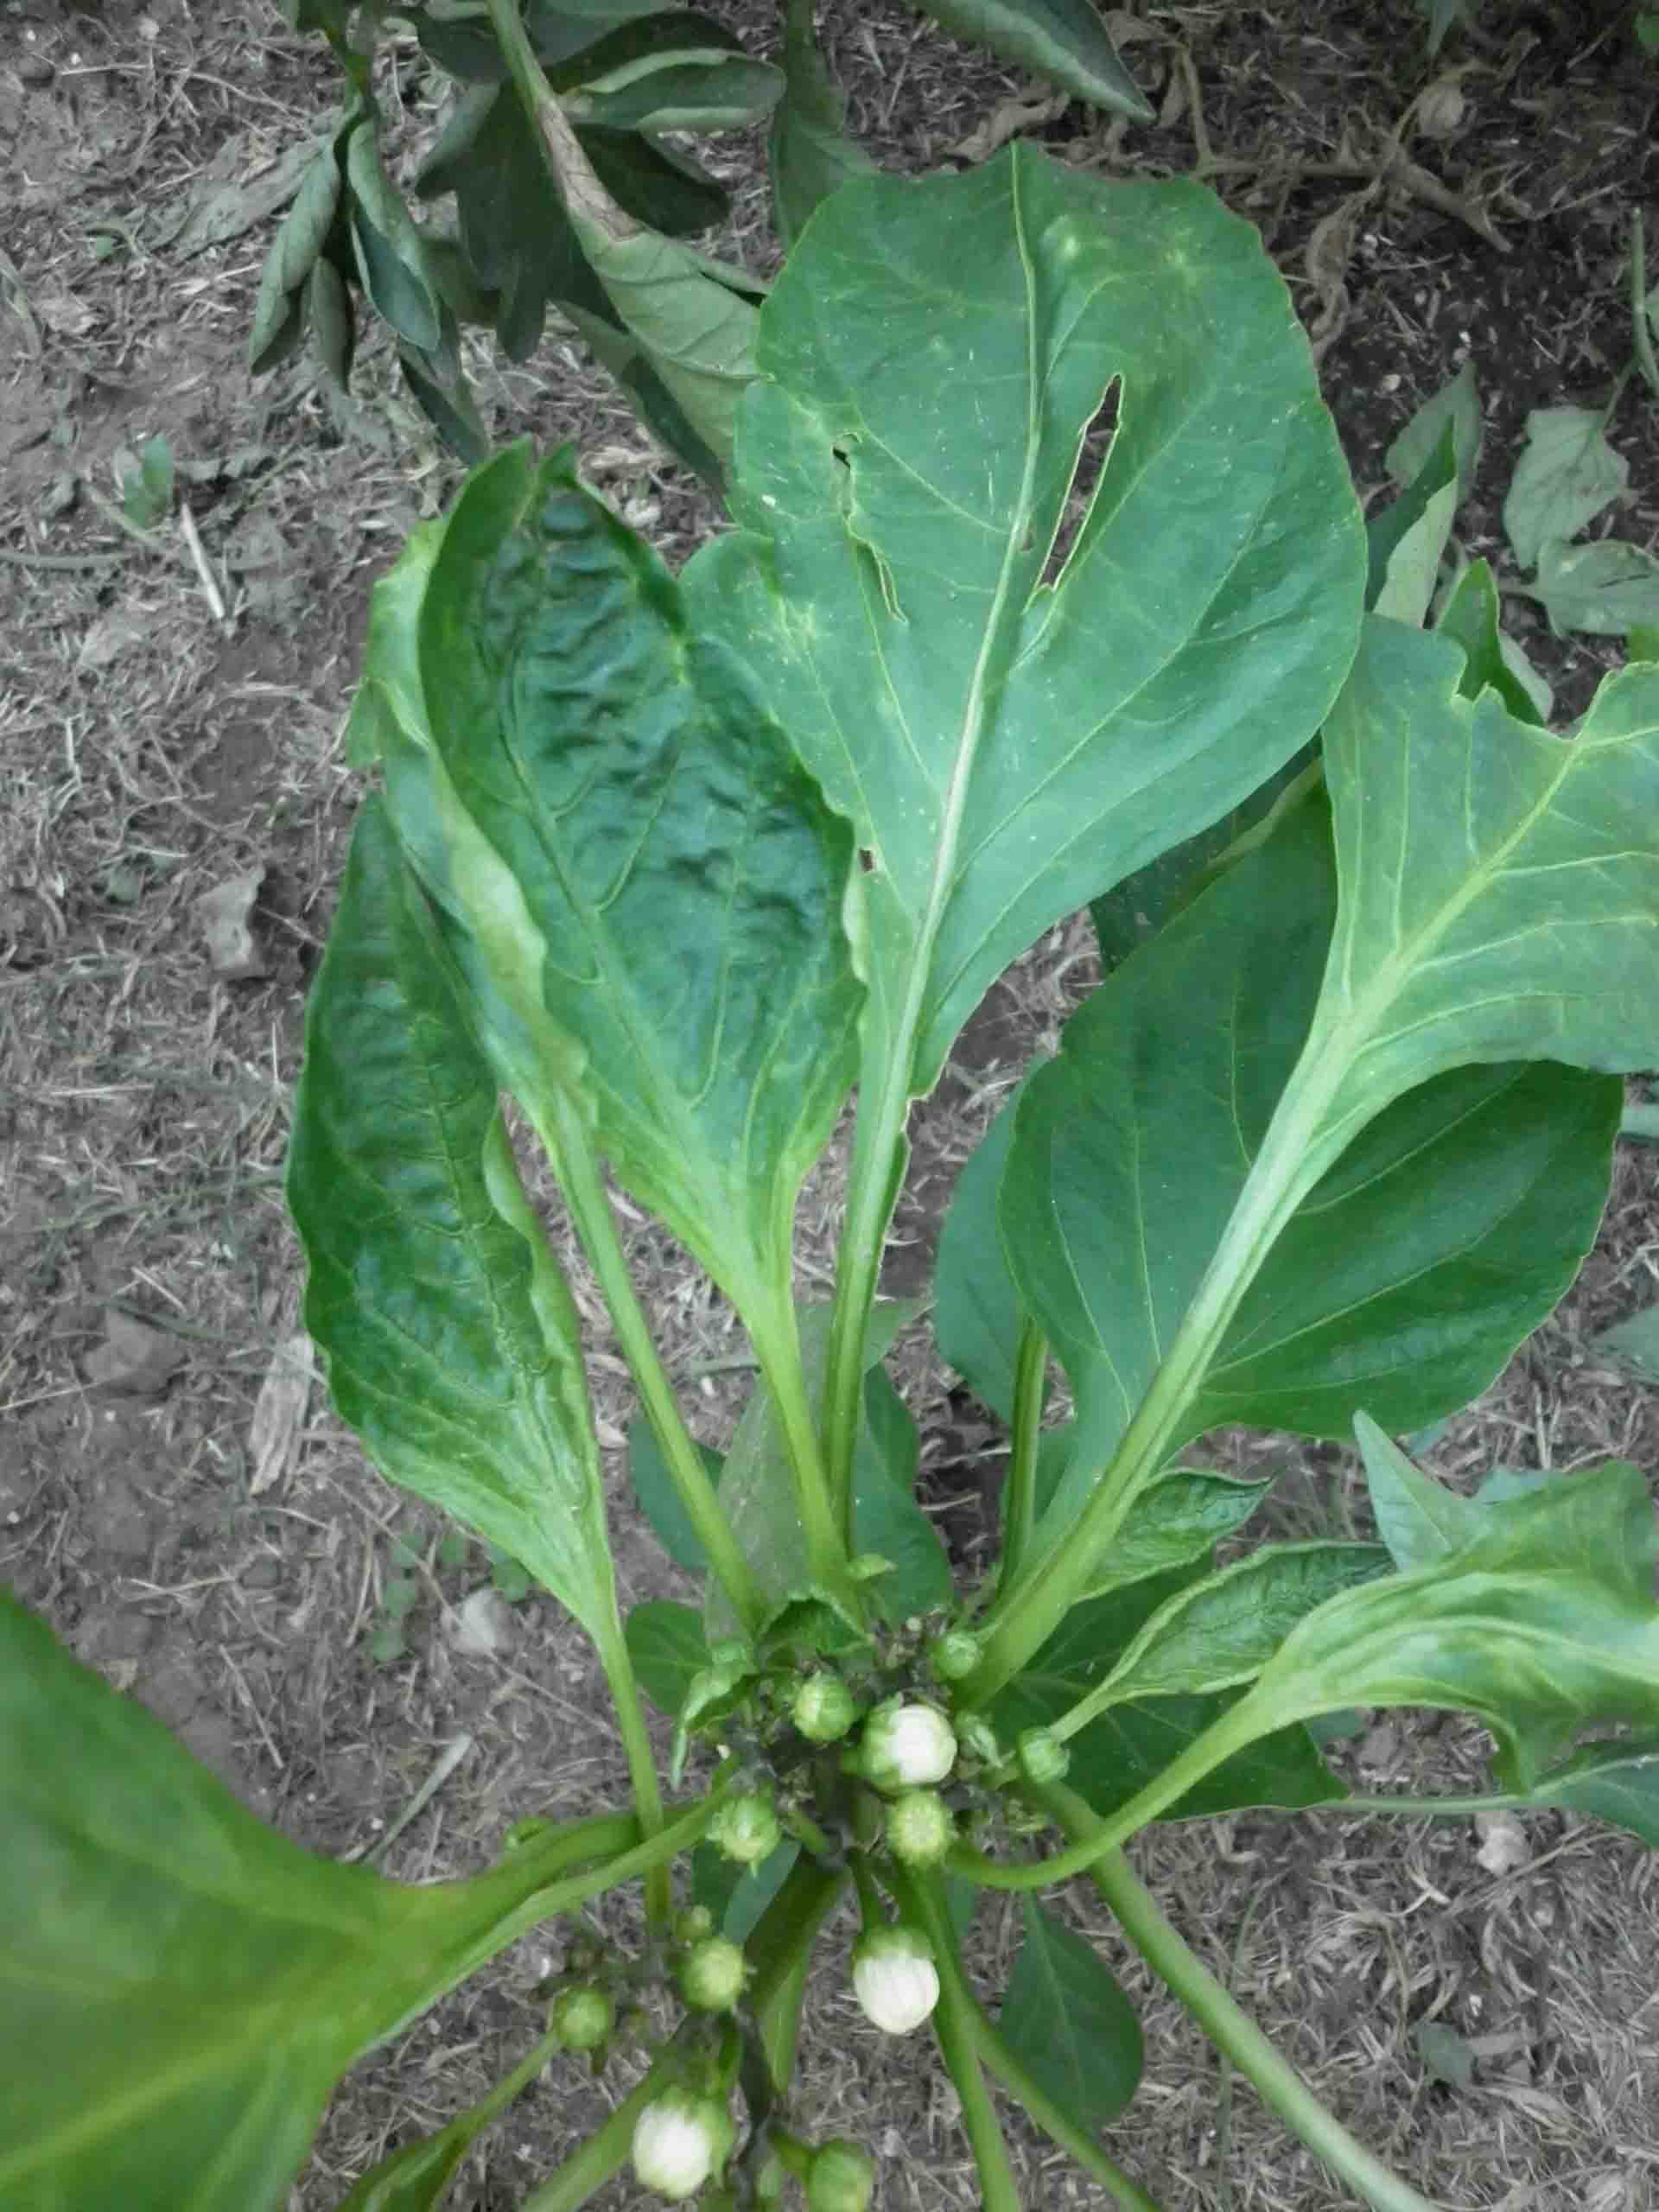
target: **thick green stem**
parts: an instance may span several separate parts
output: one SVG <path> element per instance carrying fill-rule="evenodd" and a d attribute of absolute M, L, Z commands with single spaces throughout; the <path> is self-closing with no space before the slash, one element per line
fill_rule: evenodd
<path fill-rule="evenodd" d="M 537 1109 L 534 1115 L 539 1136 L 558 1177 L 574 1224 L 609 1310 L 613 1327 L 671 1481 L 715 1577 L 745 1631 L 754 1632 L 764 1615 L 766 1603 L 751 1568 L 741 1553 L 685 1424 L 627 1270 L 613 1211 L 585 1129 L 572 1102 L 557 1088 L 551 1092 L 551 1121 Z"/>
<path fill-rule="evenodd" d="M 664 1811 L 655 1758 L 620 1621 L 614 1614 L 599 1652 L 615 1707 L 642 1837 L 648 1840 L 660 1834 L 664 1827 Z M 665 1863 L 648 1872 L 644 1886 L 647 1918 L 652 1927 L 665 1926 L 672 1906 L 670 1870 Z"/>
<path fill-rule="evenodd" d="M 969 1992 L 974 2008 L 977 2045 L 984 2063 L 1027 2112 L 1033 2121 L 1115 2196 L 1125 2212 L 1161 2212 L 1156 2202 L 1109 2157 L 1092 2134 L 1076 2126 L 1059 2106 L 1056 2104 L 1005 2042 Z"/>
<path fill-rule="evenodd" d="M 640 2113 L 662 2085 L 668 2070 L 666 2061 L 659 2062 L 572 2158 L 522 2202 L 518 2212 L 575 2212 L 623 2167 L 629 2156 L 633 2130 Z"/>
<path fill-rule="evenodd" d="M 794 1480 L 795 1496 L 806 1544 L 809 1574 L 813 1580 L 833 1591 L 857 1619 L 864 1617 L 864 1605 L 848 1572 L 852 1546 L 833 1503 L 814 1413 L 809 1402 L 791 1306 L 786 1287 L 777 1301 L 778 1310 L 791 1318 L 786 1342 L 751 1320 L 752 1341 L 779 1420 Z"/>
<path fill-rule="evenodd" d="M 1013 1679 L 1051 1637 L 1081 1596 L 1141 1490 L 1161 1468 L 1185 1433 L 1192 1406 L 1241 1301 L 1287 1219 L 1344 1146 L 1320 1128 L 1350 1060 L 1337 1037 L 1315 1031 L 1287 1084 L 1231 1217 L 1190 1306 L 1108 1470 L 1065 1538 L 1029 1557 L 1013 1586 L 997 1600 L 986 1621 L 986 1656 L 960 1691 L 959 1702 L 981 1707 Z"/>
<path fill-rule="evenodd" d="M 1299 1808 L 1311 1814 L 1392 1814 L 1409 1816 L 1466 1818 L 1487 1813 L 1511 1810 L 1543 1809 L 1538 1799 L 1525 1794 L 1497 1792 L 1419 1798 L 1407 1794 L 1355 1794 Z"/>
<path fill-rule="evenodd" d="M 1391 2171 L 1342 2126 L 1169 1923 L 1120 1852 L 1113 1852 L 1091 1869 L 1091 1879 L 1134 1946 L 1262 2098 L 1375 2212 L 1438 2212 L 1433 2203 Z M 1071 1834 L 1090 1834 L 1100 1825 L 1084 1800 L 1061 1787 L 1041 1793 Z"/>
<path fill-rule="evenodd" d="M 1009 1463 L 1005 1489 L 1003 1543 L 999 1574 L 1000 1586 L 1012 1589 L 1027 1554 L 1036 1520 L 1036 1467 L 1046 1390 L 1047 1338 L 1028 1315 L 1022 1323 L 1016 1355 L 1014 1394 Z"/>
<path fill-rule="evenodd" d="M 993 2099 L 980 2063 L 977 2005 L 961 1971 L 951 1921 L 939 1878 L 895 1871 L 892 1884 L 905 1916 L 923 1927 L 932 1944 L 941 1993 L 931 2021 L 940 2051 L 961 2101 L 963 2119 L 980 2179 L 983 2212 L 1020 2212 L 1020 2197 Z"/>
<path fill-rule="evenodd" d="M 855 1548 L 853 1468 L 861 1411 L 866 1338 L 878 1285 L 882 1249 L 902 1177 L 910 1093 L 901 1073 L 891 1072 L 878 1102 L 861 1090 L 849 1177 L 848 1210 L 837 1252 L 836 1297 L 832 1313 L 821 1421 L 830 1494 L 849 1555 Z"/>

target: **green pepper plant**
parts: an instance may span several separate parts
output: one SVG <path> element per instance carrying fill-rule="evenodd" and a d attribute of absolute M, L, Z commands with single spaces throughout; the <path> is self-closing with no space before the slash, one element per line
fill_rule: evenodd
<path fill-rule="evenodd" d="M 1623 668 L 1567 737 L 1511 712 L 1493 593 L 1462 592 L 1449 626 L 1422 627 L 1446 533 L 1449 427 L 1397 506 L 1364 525 L 1289 297 L 1253 230 L 1191 183 L 1105 183 L 1018 146 L 958 178 L 854 180 L 818 208 L 766 305 L 733 448 L 732 524 L 673 575 L 556 455 L 512 447 L 479 468 L 378 588 L 350 743 L 374 767 L 310 1012 L 288 1184 L 334 1401 L 380 1470 L 524 1565 L 588 1634 L 613 1696 L 632 1801 L 610 1815 L 521 1821 L 486 1873 L 418 1887 L 312 1857 L 264 1827 L 16 1605 L 0 1612 L 0 1888 L 8 1929 L 0 2202 L 87 2212 L 261 2212 L 281 2204 L 338 2075 L 529 1928 L 569 1916 L 546 2033 L 492 2097 L 359 2181 L 346 2207 L 435 2207 L 480 2128 L 550 2063 L 615 2081 L 613 2114 L 524 2205 L 563 2212 L 631 2165 L 641 2201 L 857 2209 L 878 2201 L 871 2144 L 822 2139 L 793 2083 L 810 1969 L 830 1963 L 878 2031 L 934 2037 L 991 2212 L 1020 2203 L 998 2094 L 1025 2111 L 1123 2207 L 1154 2203 L 1100 2139 L 1132 2163 L 1141 2031 L 1109 1966 L 1039 1897 L 1079 1877 L 1237 2069 L 1357 2200 L 1389 2212 L 1426 2204 L 1319 2104 L 1160 1911 L 1126 1848 L 1160 1818 L 1565 1806 L 1659 1840 L 1659 1624 L 1645 1479 L 1622 1463 L 1446 1488 L 1399 1444 L 1473 1398 L 1573 1282 L 1605 1205 L 1624 1071 L 1659 1065 L 1659 667 Z M 880 1294 L 910 1121 L 987 988 L 1055 923 L 1092 901 L 1109 970 L 969 1160 L 943 1229 L 931 1313 L 941 1354 L 1009 1430 L 999 1557 L 961 1587 L 915 1495 L 918 1438 L 884 1360 L 915 1308 Z M 702 1601 L 620 1606 L 575 1304 L 510 1142 L 505 1097 L 542 1148 L 639 1391 L 634 1488 Z M 741 1317 L 760 1377 L 723 1458 L 693 1441 L 625 1262 L 611 1185 L 664 1224 Z M 1219 1425 L 1358 1441 L 1381 1541 L 1253 1539 L 1267 1483 L 1219 1472 L 1191 1447 Z M 1459 1709 L 1491 1732 L 1493 1789 L 1478 1799 L 1351 1796 L 1310 1725 L 1354 1707 Z M 797 1197 L 856 1093 L 833 1296 L 801 1299 L 791 1249 Z M 965 1968 L 963 1931 L 986 1893 L 1018 1893 L 1024 1944 L 997 2005 Z M 644 1884 L 638 1948 L 601 1942 L 581 1907 L 626 1882 Z M 1106 451 L 1090 489 L 1077 475 L 1090 426 Z M 645 1701 L 673 1723 L 664 1773 Z"/>

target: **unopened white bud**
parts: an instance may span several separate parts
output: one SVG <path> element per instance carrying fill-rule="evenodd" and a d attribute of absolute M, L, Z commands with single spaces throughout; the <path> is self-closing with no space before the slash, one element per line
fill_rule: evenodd
<path fill-rule="evenodd" d="M 683 2089 L 667 2089 L 645 2107 L 636 2123 L 632 2141 L 632 2158 L 639 2183 L 672 2202 L 691 2198 L 724 2163 L 735 2135 L 729 2116 L 715 2101 Z"/>
<path fill-rule="evenodd" d="M 929 2018 L 938 2001 L 941 1986 L 930 1946 L 919 1931 L 903 1925 L 874 1930 L 861 1938 L 854 1951 L 852 1967 L 855 1991 L 865 2015 L 882 2031 L 899 2036 L 912 2031 Z"/>
<path fill-rule="evenodd" d="M 919 1702 L 899 1702 L 877 1709 L 866 1727 L 860 1748 L 859 1764 L 864 1777 L 876 1788 L 888 1793 L 929 1786 L 944 1780 L 953 1770 L 957 1752 L 957 1738 L 946 1717 L 933 1706 Z"/>

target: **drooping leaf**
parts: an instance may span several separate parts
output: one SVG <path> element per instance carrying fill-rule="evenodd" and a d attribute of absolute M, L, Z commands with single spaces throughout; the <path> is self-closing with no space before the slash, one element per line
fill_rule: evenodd
<path fill-rule="evenodd" d="M 565 96 L 567 112 L 582 123 L 652 133 L 671 130 L 715 131 L 747 128 L 767 118 L 783 94 L 784 77 L 776 68 L 739 54 L 686 52 L 671 60 L 665 55 L 655 57 L 655 67 L 617 71 L 588 79 L 581 92 Z"/>
<path fill-rule="evenodd" d="M 637 1605 L 629 1611 L 625 1624 L 626 1647 L 638 1680 L 655 1705 L 671 1719 L 679 1717 L 693 1680 L 709 1665 L 709 1651 L 700 1614 L 696 1608 L 671 1601 L 652 1600 Z"/>
<path fill-rule="evenodd" d="M 1389 1099 L 1452 1066 L 1544 1057 L 1617 1072 L 1659 1064 L 1659 673 L 1641 664 L 1605 679 L 1572 743 L 1513 721 L 1491 690 L 1471 702 L 1459 694 L 1463 653 L 1447 640 L 1374 620 L 1325 732 L 1342 893 L 1314 1048 L 1339 1069 L 1313 1141 L 1339 1143 Z"/>
<path fill-rule="evenodd" d="M 1577 546 L 1552 539 L 1539 550 L 1536 594 L 1556 635 L 1573 632 L 1618 637 L 1659 621 L 1659 559 L 1643 547 L 1611 538 Z"/>
<path fill-rule="evenodd" d="M 524 1563 L 598 1638 L 612 1627 L 615 1602 L 598 1454 L 588 1411 L 575 1309 L 518 1178 L 498 1109 L 496 1083 L 471 1035 L 424 897 L 404 861 L 382 803 L 371 798 L 361 810 L 330 943 L 311 996 L 289 1165 L 288 1199 L 308 1260 L 305 1324 L 326 1360 L 334 1402 L 387 1478 L 418 1492 Z"/>
<path fill-rule="evenodd" d="M 733 1942 L 743 1944 L 799 1858 L 800 1845 L 786 1837 L 759 1867 L 744 1868 L 709 1844 L 701 1844 L 692 1856 L 692 1902 L 706 1906 L 714 1916 L 719 1931 Z"/>
<path fill-rule="evenodd" d="M 1626 489 L 1629 479 L 1629 462 L 1606 442 L 1602 410 L 1566 406 L 1533 410 L 1526 422 L 1528 444 L 1516 468 L 1503 508 L 1504 527 L 1517 561 L 1522 568 L 1535 568 L 1547 542 L 1570 540 Z"/>
<path fill-rule="evenodd" d="M 940 1232 L 934 1279 L 933 1329 L 939 1351 L 985 1405 L 1007 1424 L 1013 1420 L 1016 1360 L 1025 1309 L 1002 1249 L 997 1218 L 998 1192 L 1014 1134 L 1014 1098 L 1007 1100 L 961 1170 Z"/>
<path fill-rule="evenodd" d="M 0 1592 L 0 1904 L 8 1932 L 0 1951 L 0 2012 L 6 2022 L 6 2064 L 0 2071 L 0 2202 L 92 2212 L 281 2212 L 327 2095 L 353 2062 L 543 1915 L 528 1904 L 550 1880 L 550 1854 L 530 1847 L 477 1880 L 405 1889 L 365 1869 L 313 1857 L 257 1821 L 137 1703 L 118 1695 L 56 1645 L 45 1627 Z"/>
<path fill-rule="evenodd" d="M 699 550 L 683 580 L 700 616 L 747 659 L 833 804 L 850 819 L 872 864 L 861 878 L 873 996 L 863 1061 L 880 1098 L 930 1089 L 961 1024 L 996 975 L 1053 921 L 1237 804 L 1311 735 L 1351 653 L 1363 560 L 1357 516 L 1288 300 L 1255 235 L 1194 188 L 1103 185 L 1017 145 L 963 176 L 854 181 L 822 206 L 768 301 L 733 498 L 739 529 Z M 1122 400 L 1109 456 L 1058 578 L 1044 582 L 1084 429 L 1122 381 Z"/>
<path fill-rule="evenodd" d="M 1366 1471 L 1370 1499 L 1379 1530 L 1396 1568 L 1404 1573 L 1435 1564 L 1478 1539 L 1486 1518 L 1476 1500 L 1451 1491 L 1421 1472 L 1368 1414 L 1362 1411 L 1355 1417 L 1355 1433 Z"/>
<path fill-rule="evenodd" d="M 640 1418 L 629 1426 L 627 1465 L 629 1478 L 641 1510 L 669 1557 L 690 1573 L 707 1573 L 709 1560 L 675 1487 L 649 1421 Z M 696 1447 L 712 1483 L 718 1484 L 723 1466 L 721 1455 L 705 1445 Z"/>
<path fill-rule="evenodd" d="M 681 238 L 705 230 L 723 219 L 730 202 L 723 188 L 694 160 L 636 132 L 582 124 L 575 134 L 597 179 L 624 213 L 667 238 Z M 677 301 L 675 315 L 666 319 L 661 332 L 650 316 L 641 316 L 636 335 L 652 347 L 681 340 L 683 308 Z M 620 298 L 613 308 L 632 329 L 635 325 Z M 703 333 L 704 346 L 712 345 L 712 334 Z M 699 266 L 693 256 L 685 264 L 688 269 Z M 679 268 L 679 257 L 670 257 L 674 267 Z"/>
<path fill-rule="evenodd" d="M 1458 373 L 1422 404 L 1389 448 L 1384 461 L 1389 474 L 1402 488 L 1412 486 L 1434 455 L 1445 428 L 1451 425 L 1459 499 L 1468 496 L 1478 470 L 1482 439 L 1482 416 L 1472 360 L 1465 360 Z"/>
<path fill-rule="evenodd" d="M 537 971 L 546 1014 L 565 1037 L 601 1145 L 626 1187 L 659 1214 L 724 1287 L 753 1327 L 790 1328 L 791 1219 L 800 1181 L 830 1132 L 851 1079 L 859 990 L 839 917 L 853 855 L 848 828 L 830 814 L 731 655 L 699 636 L 663 564 L 577 482 L 567 455 L 536 466 L 521 448 L 474 476 L 448 519 L 418 612 L 420 676 L 433 741 L 460 806 L 519 889 L 526 921 L 512 958 L 520 977 Z M 451 893 L 466 909 L 476 886 L 455 880 Z"/>
<path fill-rule="evenodd" d="M 1208 1556 L 1216 1543 L 1236 1532 L 1272 1487 L 1272 1479 L 1242 1480 L 1209 1470 L 1175 1468 L 1154 1478 L 1136 1497 L 1084 1599 L 1103 1595 L 1124 1585 L 1188 1567 L 1194 1560 Z"/>
<path fill-rule="evenodd" d="M 487 432 L 466 381 L 458 370 L 447 375 L 429 356 L 420 355 L 405 347 L 399 350 L 399 366 L 410 393 L 446 446 L 463 461 L 474 466 L 486 459 L 491 448 Z"/>
<path fill-rule="evenodd" d="M 1454 458 L 1452 427 L 1449 420 L 1442 424 L 1439 442 L 1424 468 L 1435 482 L 1419 515 L 1402 531 L 1389 552 L 1381 587 L 1371 601 L 1376 613 L 1403 623 L 1422 625 L 1434 598 L 1441 566 L 1460 493 Z"/>
<path fill-rule="evenodd" d="M 830 75 L 815 37 L 813 0 L 786 0 L 785 38 L 785 91 L 772 115 L 768 147 L 774 226 L 785 252 L 791 250 L 810 213 L 841 185 L 876 168 L 869 155 L 845 135 L 845 99 Z"/>
<path fill-rule="evenodd" d="M 1613 1720 L 1650 1731 L 1659 1723 L 1659 1607 L 1652 1596 L 1656 1534 L 1645 1480 L 1636 1468 L 1610 1462 L 1491 1506 L 1479 1538 L 1426 1569 L 1380 1580 L 1333 1599 L 1293 1630 L 1232 1719 L 1239 1725 L 1275 1726 L 1348 1704 L 1422 1706 L 1471 1711 L 1499 1739 L 1498 1770 L 1505 1787 L 1531 1789 L 1581 1726 Z"/>
<path fill-rule="evenodd" d="M 263 375 L 278 365 L 301 343 L 306 326 L 307 302 L 304 291 L 289 292 L 283 287 L 283 249 L 280 236 L 269 251 L 263 270 L 248 341 L 247 358 L 250 374 Z"/>
<path fill-rule="evenodd" d="M 400 338 L 418 353 L 437 348 L 442 337 L 439 303 L 424 264 L 423 243 L 399 193 L 381 167 L 377 126 L 367 118 L 351 131 L 346 146 L 346 173 L 351 193 L 351 226 L 361 282 L 377 311 Z"/>
<path fill-rule="evenodd" d="M 1327 813 L 1318 798 L 1298 810 L 1108 980 L 1067 1026 L 1060 1055 L 1027 1080 L 1001 1185 L 1001 1233 L 1017 1283 L 1070 1375 L 1078 1402 L 1079 1443 L 1040 1533 L 1045 1545 L 1061 1542 L 1146 1389 L 1215 1252 L 1303 1046 L 1318 996 L 1337 897 Z M 1344 1438 L 1359 1406 L 1397 1430 L 1416 1427 L 1475 1396 L 1561 1295 L 1593 1239 L 1608 1185 L 1619 1086 L 1548 1065 L 1455 1071 L 1391 1107 L 1308 1195 L 1262 1265 L 1182 1420 L 1182 1437 L 1230 1421 Z"/>
<path fill-rule="evenodd" d="M 952 36 L 988 48 L 1008 61 L 1046 76 L 1077 97 L 1145 123 L 1154 120 L 1154 111 L 1119 58 L 1104 22 L 1090 0 L 916 0 Z"/>
<path fill-rule="evenodd" d="M 1471 563 L 1454 584 L 1434 625 L 1438 632 L 1455 639 L 1463 648 L 1466 660 L 1460 690 L 1471 699 L 1489 686 L 1496 690 L 1509 712 L 1518 720 L 1546 727 L 1552 702 L 1549 685 L 1532 669 L 1518 646 L 1500 629 L 1500 607 L 1496 582 L 1489 563 L 1482 558 Z"/>
<path fill-rule="evenodd" d="M 1139 2023 L 1130 2001 L 1094 1947 L 1029 1896 L 1020 1898 L 1024 1939 L 996 2026 L 1003 2040 L 1075 2126 L 1090 2133 L 1117 2119 L 1132 2101 L 1142 2069 L 1142 2042 Z"/>
<path fill-rule="evenodd" d="M 1529 1794 L 1534 1803 L 1562 1805 L 1625 1828 L 1652 1847 L 1659 1847 L 1659 1735 L 1647 1734 L 1584 1745 L 1560 1766 L 1540 1777 Z"/>

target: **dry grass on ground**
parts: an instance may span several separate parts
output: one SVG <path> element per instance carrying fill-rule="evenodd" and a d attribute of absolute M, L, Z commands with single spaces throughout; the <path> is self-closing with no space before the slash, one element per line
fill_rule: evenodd
<path fill-rule="evenodd" d="M 307 1379 L 279 1178 L 303 1014 L 358 791 L 339 745 L 372 581 L 458 478 L 369 346 L 348 408 L 329 399 L 304 356 L 255 387 L 242 359 L 268 219 L 199 226 L 320 127 L 335 88 L 313 41 L 176 0 L 67 16 L 51 0 L 10 0 L 0 25 L 0 149 L 8 178 L 0 289 L 0 1569 L 86 1661 L 149 1703 L 263 1814 L 317 1851 L 376 1849 L 453 1746 L 462 1755 L 382 1862 L 407 1880 L 480 1867 L 517 1815 L 581 1811 L 620 1795 L 623 1764 L 583 1646 L 550 1600 L 504 1607 L 493 1655 L 466 1650 L 460 1610 L 487 1563 L 370 1473 Z M 1491 419 L 1472 531 L 1488 550 L 1526 408 L 1603 389 L 1624 359 L 1619 264 L 1627 208 L 1643 189 L 1653 96 L 1607 43 L 1617 10 L 1487 7 L 1482 37 L 1452 48 L 1468 117 L 1449 139 L 1395 129 L 1427 76 L 1408 5 L 1144 8 L 1124 51 L 1161 109 L 1147 133 L 1056 106 L 984 58 L 955 49 L 904 7 L 829 7 L 824 35 L 866 144 L 900 171 L 984 153 L 988 118 L 1107 174 L 1205 172 L 1263 228 L 1303 307 L 1363 490 L 1409 407 L 1472 352 Z M 1513 1863 L 1470 1824 L 1363 1821 L 1330 1813 L 1159 1832 L 1136 1857 L 1190 1938 L 1347 2121 L 1437 2201 L 1522 2212 L 1631 2212 L 1659 2201 L 1659 1881 L 1649 1857 L 1613 1832 L 1555 1817 L 1529 1823 Z M 1587 1348 L 1595 1328 L 1650 1299 L 1659 1260 L 1655 1154 L 1626 1149 L 1603 1237 L 1573 1299 L 1439 1447 L 1444 1471 L 1659 1458 L 1654 1400 Z M 1173 2212 L 1322 2212 L 1346 2202 L 1126 1960 L 1147 2035 L 1147 2083 L 1112 2147 Z M 346 2083 L 295 2202 L 321 2212 L 391 2142 L 439 2124 L 498 2078 L 531 2037 L 548 1938 L 528 1942 Z M 919 2044 L 896 2049 L 867 2031 L 831 1965 L 805 2064 L 809 2105 L 883 2152 L 892 2212 L 966 2207 L 976 2195 L 950 2099 Z M 919 1282 L 947 1185 L 1030 1049 L 1048 1043 L 1092 973 L 1082 925 L 1057 931 L 999 992 L 922 1121 L 894 1277 Z M 499 430 L 579 439 L 588 477 L 676 560 L 712 524 L 709 507 L 557 337 L 525 368 L 473 363 Z M 749 1381 L 734 1324 L 663 1233 L 633 1220 L 630 1255 L 704 1435 L 728 1433 Z M 563 2074 L 523 2100 L 470 2163 L 457 2202 L 505 2212 L 613 2094 Z M 971 1543 L 988 1438 L 919 1343 L 906 1344 L 899 1375 L 929 1439 L 929 1491 L 958 1541 Z M 1402 1715 L 1375 1726 L 1344 1753 L 1366 1788 L 1478 1788 L 1480 1745 L 1467 1730 Z M 579 1279 L 629 1598 L 678 1587 L 621 1494 L 620 1452 L 632 1403 L 594 1294 Z M 179 459 L 181 508 L 137 543 L 108 519 L 123 455 L 160 432 Z M 253 973 L 215 974 L 199 902 L 252 877 Z M 737 249 L 769 265 L 756 146 L 734 137 L 715 156 L 738 189 Z M 1615 430 L 1636 471 L 1625 535 L 1659 523 L 1651 419 L 1630 400 Z M 1357 1510 L 1351 1468 L 1310 1452 L 1280 1510 L 1340 1516 Z M 823 1292 L 836 1222 L 833 1158 L 803 1207 L 804 1291 Z M 1020 2138 L 1033 2205 L 1100 2203 L 1066 2163 Z M 1427 2022 L 1472 2040 L 1474 2086 L 1436 2083 L 1414 2040 Z M 300 1376 L 285 1449 L 262 1451 L 254 1412 L 270 1380 Z M 974 1957 L 988 1992 L 1007 1979 L 1014 1923 L 988 1909 Z M 1569 704 L 1607 655 L 1555 656 Z M 769 7 L 715 8 L 766 50 Z M 1078 1894 L 1065 1905 L 1118 1961 L 1122 1948 Z"/>

